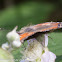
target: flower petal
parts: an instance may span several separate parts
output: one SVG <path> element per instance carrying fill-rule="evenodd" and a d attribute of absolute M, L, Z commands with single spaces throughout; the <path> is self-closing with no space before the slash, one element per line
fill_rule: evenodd
<path fill-rule="evenodd" d="M 28 62 L 30 61 L 24 60 L 19 61 L 22 62 Z"/>
<path fill-rule="evenodd" d="M 48 34 L 44 34 L 42 42 L 42 44 L 45 48 L 46 47 L 48 46 Z"/>
<path fill-rule="evenodd" d="M 45 47 L 49 46 L 48 45 L 48 34 L 43 35 L 45 36 Z"/>
<path fill-rule="evenodd" d="M 55 62 L 56 56 L 55 54 L 49 51 L 44 51 L 46 52 L 42 55 L 41 60 L 41 62 Z"/>

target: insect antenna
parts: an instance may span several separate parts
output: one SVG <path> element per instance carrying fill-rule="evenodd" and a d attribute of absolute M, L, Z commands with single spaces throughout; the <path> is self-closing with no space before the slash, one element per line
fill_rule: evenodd
<path fill-rule="evenodd" d="M 48 36 L 53 42 L 52 43 L 54 46 L 55 44 L 55 43 L 52 37 Z"/>
<path fill-rule="evenodd" d="M 52 37 L 48 36 L 50 39 L 54 41 Z"/>

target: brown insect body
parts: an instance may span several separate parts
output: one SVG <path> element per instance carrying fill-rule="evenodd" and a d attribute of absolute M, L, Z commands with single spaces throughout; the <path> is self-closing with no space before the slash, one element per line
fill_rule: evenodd
<path fill-rule="evenodd" d="M 43 33 L 44 32 L 45 33 L 50 31 L 53 30 L 57 29 L 62 28 L 62 22 L 45 22 L 47 23 L 43 23 L 35 25 L 22 28 L 19 32 L 20 38 L 20 40 L 24 40 L 33 35 L 36 33 L 40 32 Z"/>

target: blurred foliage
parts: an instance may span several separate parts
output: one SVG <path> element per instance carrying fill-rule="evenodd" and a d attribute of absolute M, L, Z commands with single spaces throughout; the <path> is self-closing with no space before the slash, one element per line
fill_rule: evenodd
<path fill-rule="evenodd" d="M 8 8 L 0 12 L 0 27 L 5 27 L 3 28 L 9 29 L 10 27 L 10 29 L 15 26 L 18 25 L 20 28 L 27 25 L 28 24 L 33 23 L 31 24 L 36 24 L 47 21 L 48 18 L 50 14 L 54 9 L 55 11 L 55 6 L 53 4 L 47 3 L 43 3 L 31 2 L 27 2 L 29 3 L 25 3 L 15 6 L 14 6 L 10 8 Z"/>
<path fill-rule="evenodd" d="M 7 51 L 4 50 L 0 48 L 0 62 L 14 62 L 14 59 L 12 54 Z"/>
<path fill-rule="evenodd" d="M 61 49 L 62 48 L 62 45 L 61 42 L 62 42 L 61 36 L 62 37 L 62 32 L 53 32 L 53 33 L 50 33 L 50 37 L 53 38 L 51 39 L 49 38 L 49 45 L 48 45 L 50 51 L 51 51 L 56 54 L 57 58 L 56 58 L 56 62 L 62 62 L 62 59 L 61 58 L 62 58 L 62 49 Z M 52 39 L 54 39 L 52 40 Z"/>
<path fill-rule="evenodd" d="M 5 28 L 2 30 L 0 30 L 0 47 L 3 43 L 7 42 L 6 35 L 9 31 L 11 31 L 17 24 L 19 28 L 18 29 L 18 30 L 22 28 L 20 27 L 23 27 L 27 25 L 33 23 L 31 24 L 36 24 L 40 23 L 47 22 L 52 12 L 56 10 L 56 6 L 55 5 L 51 3 L 41 2 L 24 2 L 26 3 L 22 3 L 18 5 L 10 7 L 11 8 L 7 8 L 2 11 L 0 11 L 0 28 Z M 62 33 L 61 32 L 57 32 L 55 33 L 51 33 L 50 35 L 54 41 L 53 42 L 50 38 L 49 41 L 49 46 L 48 46 L 50 50 L 56 54 L 57 55 L 57 59 L 56 62 L 61 62 L 62 61 L 61 57 L 62 59 L 62 51 L 61 49 L 62 47 L 61 41 L 62 42 L 61 36 L 62 38 Z M 13 54 L 15 59 L 21 59 L 22 55 L 20 52 L 21 50 L 22 52 L 22 47 L 18 49 L 17 49 L 11 53 Z M 20 61 L 15 61 L 18 62 Z M 52 21 L 51 19 L 50 21 Z"/>

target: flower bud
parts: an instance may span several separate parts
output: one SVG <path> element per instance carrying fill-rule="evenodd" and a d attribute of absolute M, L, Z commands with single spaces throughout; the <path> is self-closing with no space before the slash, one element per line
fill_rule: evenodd
<path fill-rule="evenodd" d="M 2 45 L 1 47 L 5 50 L 9 49 L 9 46 L 7 42 L 3 44 Z"/>
<path fill-rule="evenodd" d="M 20 47 L 21 46 L 21 42 L 19 41 L 13 41 L 12 44 L 14 47 Z"/>
<path fill-rule="evenodd" d="M 15 40 L 18 40 L 19 42 L 20 38 L 20 37 L 16 31 L 17 27 L 17 25 L 12 31 L 8 33 L 6 37 L 7 37 L 7 39 L 11 42 Z"/>
<path fill-rule="evenodd" d="M 12 31 L 7 34 L 7 38 L 12 46 L 16 47 L 20 47 L 21 46 L 20 37 L 18 33 L 16 32 L 17 26 L 12 30 Z"/>

